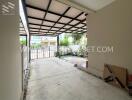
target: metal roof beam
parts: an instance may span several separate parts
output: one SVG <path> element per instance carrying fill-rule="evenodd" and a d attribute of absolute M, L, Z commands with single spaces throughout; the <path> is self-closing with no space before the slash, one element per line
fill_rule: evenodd
<path fill-rule="evenodd" d="M 68 23 L 57 22 L 59 23 L 57 24 L 63 24 L 64 26 L 68 25 L 71 26 L 75 26 L 70 24 L 73 20 L 72 20 Z M 27 17 L 30 18 L 40 20 L 42 21 L 43 19 L 30 16 Z M 57 21 L 53 21 L 45 19 L 45 21 L 55 23 Z M 85 25 L 87 24 L 84 23 L 80 23 Z M 64 28 L 64 27 L 63 26 L 63 28 Z"/>
<path fill-rule="evenodd" d="M 60 16 L 71 19 L 75 19 L 72 17 L 60 14 L 55 12 L 49 11 L 47 11 L 48 13 Z M 35 7 L 28 4 L 26 4 L 27 7 L 41 11 L 46 12 L 46 10 L 41 8 Z M 80 19 L 76 19 L 74 20 L 81 21 Z"/>
<path fill-rule="evenodd" d="M 59 17 L 59 18 L 49 30 L 48 33 L 56 24 L 57 23 L 58 23 L 61 18 L 69 11 L 71 7 L 68 7 L 64 12 L 62 15 L 62 16 Z"/>
<path fill-rule="evenodd" d="M 42 26 L 45 20 L 47 14 L 52 1 L 53 0 L 49 0 L 49 2 L 44 16 L 42 22 L 40 26 L 40 29 L 38 30 L 41 30 L 41 26 Z"/>
<path fill-rule="evenodd" d="M 56 33 L 66 26 L 67 25 L 68 25 L 74 20 L 72 20 L 67 23 L 57 31 L 56 32 Z M 75 19 L 82 15 L 84 12 L 82 12 L 76 16 Z M 74 26 L 73 24 L 72 28 Z M 86 19 L 85 18 L 85 20 L 86 20 Z"/>
<path fill-rule="evenodd" d="M 30 23 L 28 24 L 31 25 L 35 25 L 40 26 L 40 24 Z M 51 27 L 53 26 L 45 25 L 41 25 L 47 27 Z M 52 28 L 56 28 L 60 29 L 61 27 L 57 27 L 55 26 Z M 86 29 L 84 28 L 83 27 L 85 26 L 84 24 L 82 27 L 82 29 Z M 63 29 L 67 29 L 69 28 L 61 28 Z M 80 27 L 76 27 L 74 28 L 78 28 Z"/>

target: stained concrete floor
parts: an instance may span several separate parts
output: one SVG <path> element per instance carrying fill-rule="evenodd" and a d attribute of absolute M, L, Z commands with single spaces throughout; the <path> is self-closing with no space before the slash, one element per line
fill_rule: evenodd
<path fill-rule="evenodd" d="M 72 66 L 74 65 L 63 60 L 56 58 L 47 58 L 45 59 L 34 60 L 32 63 L 31 76 L 29 82 L 28 88 L 27 99 L 25 100 L 132 100 L 132 98 L 124 91 L 120 89 L 110 85 L 97 78 L 86 73 L 78 69 Z"/>

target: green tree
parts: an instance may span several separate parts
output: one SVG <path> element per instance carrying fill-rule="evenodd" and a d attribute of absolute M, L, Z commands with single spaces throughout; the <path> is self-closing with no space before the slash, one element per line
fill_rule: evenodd
<path fill-rule="evenodd" d="M 73 33 L 72 36 L 74 40 L 73 41 L 74 44 L 79 44 L 80 42 L 80 40 L 83 34 L 77 34 Z"/>
<path fill-rule="evenodd" d="M 68 36 L 65 36 L 64 39 L 60 40 L 60 46 L 68 46 L 69 45 Z"/>
<path fill-rule="evenodd" d="M 31 48 L 32 48 L 36 49 L 41 47 L 41 44 L 37 43 L 33 44 L 32 43 Z"/>

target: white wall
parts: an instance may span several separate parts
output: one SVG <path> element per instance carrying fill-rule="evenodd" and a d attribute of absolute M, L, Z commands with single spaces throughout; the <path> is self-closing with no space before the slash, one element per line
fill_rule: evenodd
<path fill-rule="evenodd" d="M 22 87 L 21 81 L 21 55 L 19 39 L 19 23 L 18 6 L 18 0 L 12 0 L 16 2 L 16 6 L 15 11 L 16 9 L 15 15 L 0 15 L 0 100 L 20 100 L 21 91 Z M 1 3 L 4 3 L 10 0 L 1 0 Z"/>
<path fill-rule="evenodd" d="M 91 46 L 114 46 L 114 52 L 112 53 L 89 53 L 88 57 L 89 63 L 89 71 L 97 75 L 102 76 L 103 73 L 104 63 L 112 64 L 124 67 L 128 69 L 129 73 L 131 73 L 132 74 L 132 33 L 132 0 L 117 0 L 114 3 L 95 13 L 92 13 L 87 16 L 88 35 L 88 45 Z"/>

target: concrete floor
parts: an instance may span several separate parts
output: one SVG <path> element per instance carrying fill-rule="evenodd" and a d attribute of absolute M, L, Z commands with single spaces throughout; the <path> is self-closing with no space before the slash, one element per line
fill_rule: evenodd
<path fill-rule="evenodd" d="M 29 81 L 27 97 L 27 100 L 132 100 L 132 98 L 124 91 L 120 89 L 110 85 L 97 78 L 86 73 L 82 71 L 77 69 L 78 68 L 73 67 L 73 64 L 66 62 L 57 58 L 48 58 L 44 59 L 41 59 L 33 61 L 32 64 L 31 77 Z"/>

